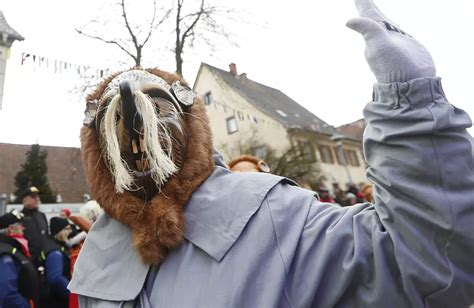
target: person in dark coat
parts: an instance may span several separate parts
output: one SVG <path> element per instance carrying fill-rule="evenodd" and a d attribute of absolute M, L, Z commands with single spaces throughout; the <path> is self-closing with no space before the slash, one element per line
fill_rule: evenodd
<path fill-rule="evenodd" d="M 68 307 L 69 290 L 66 288 L 71 278 L 70 269 L 70 259 L 69 248 L 66 243 L 67 239 L 71 232 L 71 227 L 68 220 L 60 217 L 53 217 L 50 221 L 51 238 L 47 240 L 44 246 L 43 254 L 45 257 L 45 273 L 46 281 L 50 289 L 50 293 L 48 307 Z"/>
<path fill-rule="evenodd" d="M 24 228 L 21 222 L 23 216 L 21 212 L 14 211 L 0 217 L 0 307 L 5 308 L 11 307 L 30 308 L 39 306 L 39 280 L 37 272 L 31 261 L 27 242 L 23 235 Z"/>
<path fill-rule="evenodd" d="M 23 192 L 20 198 L 22 199 L 23 207 L 22 214 L 23 212 L 23 224 L 25 228 L 24 233 L 29 245 L 29 249 L 32 255 L 32 259 L 34 264 L 37 268 L 41 266 L 41 252 L 48 235 L 48 225 L 46 215 L 39 210 L 40 202 L 39 194 L 40 192 L 35 186 L 31 186 Z"/>

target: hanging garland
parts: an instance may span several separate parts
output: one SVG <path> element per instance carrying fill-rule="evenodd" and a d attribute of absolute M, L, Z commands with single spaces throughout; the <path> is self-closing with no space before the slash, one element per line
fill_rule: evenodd
<path fill-rule="evenodd" d="M 75 73 L 82 77 L 87 72 L 95 71 L 95 76 L 102 78 L 110 74 L 111 73 L 109 69 L 104 69 L 94 68 L 90 66 L 86 65 L 81 65 L 72 63 L 65 61 L 54 59 L 47 57 L 37 55 L 32 53 L 22 52 L 20 62 L 21 65 L 31 65 L 36 68 L 42 68 L 46 69 L 51 70 L 56 74 L 69 73 Z"/>

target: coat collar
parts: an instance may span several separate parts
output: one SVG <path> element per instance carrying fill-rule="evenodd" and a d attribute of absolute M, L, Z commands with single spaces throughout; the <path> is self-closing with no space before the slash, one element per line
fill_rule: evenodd
<path fill-rule="evenodd" d="M 296 185 L 291 181 L 271 174 L 255 173 L 234 173 L 228 170 L 224 166 L 217 164 L 214 171 L 210 177 L 193 194 L 185 208 L 184 214 L 185 218 L 185 238 L 190 242 L 200 248 L 217 261 L 221 260 L 237 240 L 250 219 L 260 207 L 268 193 L 274 186 L 283 181 Z"/>

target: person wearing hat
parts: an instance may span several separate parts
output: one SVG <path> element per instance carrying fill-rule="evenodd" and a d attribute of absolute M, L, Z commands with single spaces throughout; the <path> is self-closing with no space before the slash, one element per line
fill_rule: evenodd
<path fill-rule="evenodd" d="M 39 210 L 40 202 L 39 196 L 40 192 L 36 187 L 32 186 L 26 189 L 20 196 L 23 204 L 22 212 L 24 216 L 23 220 L 23 224 L 25 228 L 24 233 L 29 245 L 29 249 L 32 255 L 33 262 L 37 268 L 41 266 L 41 260 L 40 253 L 48 236 L 48 225 L 46 215 Z"/>
<path fill-rule="evenodd" d="M 51 238 L 45 244 L 42 256 L 45 262 L 45 273 L 46 281 L 50 289 L 50 295 L 48 299 L 48 307 L 68 307 L 68 302 L 69 292 L 67 286 L 71 278 L 70 269 L 70 259 L 69 248 L 66 243 L 71 232 L 71 227 L 67 219 L 59 217 L 52 217 L 50 221 L 50 228 Z"/>
<path fill-rule="evenodd" d="M 30 255 L 27 241 L 23 236 L 22 213 L 17 211 L 13 211 L 0 217 L 0 307 L 38 307 L 39 301 L 39 281 L 37 272 L 29 257 Z"/>
<path fill-rule="evenodd" d="M 335 203 L 335 202 L 331 196 L 328 189 L 324 186 L 320 186 L 318 189 L 318 193 L 320 202 L 329 203 Z"/>
<path fill-rule="evenodd" d="M 72 246 L 76 245 L 85 239 L 85 232 L 81 232 L 74 223 L 74 222 L 70 220 L 71 214 L 71 210 L 68 208 L 62 208 L 59 213 L 59 217 L 66 219 L 69 221 L 71 228 L 71 232 L 68 239 L 67 244 L 70 247 L 74 247 Z"/>
<path fill-rule="evenodd" d="M 358 202 L 357 196 L 353 193 L 352 192 L 348 192 L 347 191 L 346 196 L 345 206 L 351 206 L 357 204 Z"/>
<path fill-rule="evenodd" d="M 362 203 L 366 201 L 364 197 L 364 194 L 361 192 L 359 190 L 354 184 L 349 184 L 348 187 L 347 193 L 351 193 L 355 195 L 356 201 L 356 203 Z"/>

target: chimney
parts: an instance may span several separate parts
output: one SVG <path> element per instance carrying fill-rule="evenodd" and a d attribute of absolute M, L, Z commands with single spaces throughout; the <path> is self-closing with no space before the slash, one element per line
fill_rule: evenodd
<path fill-rule="evenodd" d="M 236 64 L 235 63 L 231 63 L 230 65 L 229 63 L 229 71 L 235 78 L 238 75 L 237 70 Z"/>

